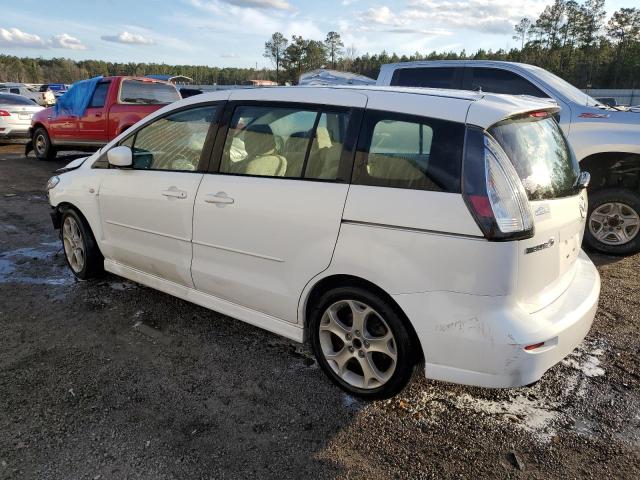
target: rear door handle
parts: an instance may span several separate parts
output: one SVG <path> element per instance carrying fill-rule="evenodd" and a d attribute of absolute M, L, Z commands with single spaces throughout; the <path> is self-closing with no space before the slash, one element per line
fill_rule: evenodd
<path fill-rule="evenodd" d="M 211 203 L 218 204 L 218 206 L 222 206 L 234 203 L 234 199 L 230 197 L 224 192 L 219 192 L 215 194 L 206 194 L 204 201 L 207 203 Z"/>
<path fill-rule="evenodd" d="M 175 198 L 183 199 L 187 198 L 187 192 L 185 191 L 179 190 L 174 187 L 171 188 L 160 193 L 164 196 Z"/>

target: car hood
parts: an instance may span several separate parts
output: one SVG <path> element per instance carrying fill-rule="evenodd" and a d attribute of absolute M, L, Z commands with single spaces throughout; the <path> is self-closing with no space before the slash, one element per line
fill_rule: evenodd
<path fill-rule="evenodd" d="M 70 162 L 66 165 L 60 169 L 56 170 L 56 173 L 62 173 L 77 169 L 78 168 L 90 157 L 88 156 L 84 157 L 81 157 L 74 160 Z"/>
<path fill-rule="evenodd" d="M 604 110 L 604 109 L 584 107 L 577 110 L 577 117 L 582 121 L 587 121 L 591 120 L 600 123 L 611 125 L 618 124 L 628 126 L 637 126 L 640 130 L 640 112 L 634 111 Z"/>

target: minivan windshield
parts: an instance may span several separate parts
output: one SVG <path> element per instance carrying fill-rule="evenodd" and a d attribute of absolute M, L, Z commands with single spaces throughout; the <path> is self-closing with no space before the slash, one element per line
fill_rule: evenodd
<path fill-rule="evenodd" d="M 489 132 L 500 144 L 510 159 L 516 169 L 530 200 L 550 199 L 570 196 L 576 193 L 575 188 L 579 174 L 579 167 L 557 122 L 551 117 L 533 117 L 528 115 L 516 119 L 512 119 L 502 122 L 491 128 Z"/>

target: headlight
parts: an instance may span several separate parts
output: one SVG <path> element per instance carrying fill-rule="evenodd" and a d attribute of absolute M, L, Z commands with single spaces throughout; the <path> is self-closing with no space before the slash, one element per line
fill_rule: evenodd
<path fill-rule="evenodd" d="M 45 190 L 48 191 L 54 188 L 60 182 L 60 178 L 57 176 L 53 176 L 48 180 L 46 185 Z"/>

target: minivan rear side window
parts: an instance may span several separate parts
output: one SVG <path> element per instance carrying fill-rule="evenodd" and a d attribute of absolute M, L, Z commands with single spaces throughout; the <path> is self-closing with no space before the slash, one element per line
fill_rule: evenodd
<path fill-rule="evenodd" d="M 371 111 L 366 114 L 361 134 L 352 180 L 352 184 L 448 192 L 460 192 L 461 159 L 465 128 L 463 124 L 448 121 L 384 112 Z"/>
<path fill-rule="evenodd" d="M 436 68 L 431 67 L 427 68 L 405 68 L 397 69 L 393 74 L 391 82 L 391 86 L 420 87 L 427 88 L 460 89 L 462 82 L 462 68 Z"/>
<path fill-rule="evenodd" d="M 467 74 L 469 79 L 464 83 L 470 82 L 463 88 L 470 90 L 501 94 L 524 95 L 528 95 L 543 98 L 549 97 L 537 87 L 530 82 L 519 75 L 509 71 L 493 68 L 472 67 L 466 69 L 471 72 Z"/>

